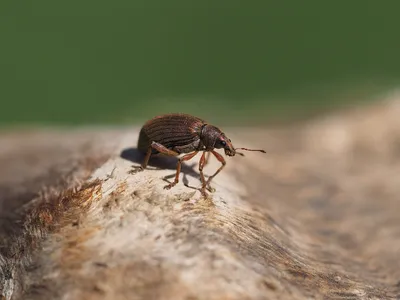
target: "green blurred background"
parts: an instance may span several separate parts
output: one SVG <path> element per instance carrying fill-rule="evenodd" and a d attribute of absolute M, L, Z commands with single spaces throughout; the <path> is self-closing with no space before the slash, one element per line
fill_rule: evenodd
<path fill-rule="evenodd" d="M 33 124 L 56 125 L 72 125 L 114 123 L 136 123 L 160 113 L 175 111 L 193 113 L 221 124 L 242 122 L 263 123 L 303 116 L 317 111 L 376 99 L 384 92 L 396 87 L 400 76 L 400 17 L 400 0 L 306 1 L 174 1 L 85 0 L 55 1 L 1 0 L 0 5 L 0 78 L 1 96 L 0 125 L 4 126 Z"/>

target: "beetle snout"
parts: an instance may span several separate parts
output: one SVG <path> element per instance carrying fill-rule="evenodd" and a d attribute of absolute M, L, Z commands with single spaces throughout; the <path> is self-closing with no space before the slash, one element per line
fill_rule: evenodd
<path fill-rule="evenodd" d="M 232 147 L 227 147 L 224 149 L 225 155 L 230 156 L 235 156 L 236 152 L 234 148 Z"/>
<path fill-rule="evenodd" d="M 225 149 L 225 154 L 228 156 L 235 156 L 235 150 Z"/>
<path fill-rule="evenodd" d="M 236 152 L 234 147 L 230 139 L 226 138 L 225 140 L 226 144 L 224 145 L 224 149 L 225 155 L 230 156 L 235 156 Z"/>

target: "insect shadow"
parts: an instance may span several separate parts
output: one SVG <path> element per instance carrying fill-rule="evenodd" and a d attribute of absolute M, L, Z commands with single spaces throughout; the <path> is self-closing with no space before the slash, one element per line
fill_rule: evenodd
<path fill-rule="evenodd" d="M 158 154 L 151 156 L 146 169 L 155 170 L 167 169 L 176 171 L 178 159 L 174 157 Z M 193 162 L 189 165 L 187 162 L 183 162 L 181 168 L 181 172 L 183 175 L 182 181 L 184 185 L 190 188 L 198 190 L 198 188 L 191 186 L 189 186 L 189 182 L 187 176 L 191 176 L 197 179 L 200 179 L 200 174 L 196 171 L 194 167 L 199 164 L 197 162 Z M 133 169 L 137 167 L 143 162 L 145 155 L 136 148 L 127 148 L 121 151 L 120 157 L 131 162 L 139 164 L 134 166 L 133 165 Z M 163 180 L 169 183 L 168 179 L 174 178 L 176 173 L 175 171 L 173 174 L 166 176 Z"/>

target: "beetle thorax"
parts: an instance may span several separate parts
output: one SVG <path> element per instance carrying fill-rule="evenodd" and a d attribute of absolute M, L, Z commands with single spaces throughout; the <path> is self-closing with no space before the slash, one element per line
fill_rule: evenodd
<path fill-rule="evenodd" d="M 222 132 L 221 131 L 221 130 L 216 127 L 215 126 L 206 124 L 207 125 L 204 125 L 202 129 L 200 138 L 203 145 L 204 145 L 205 149 L 210 151 L 214 149 L 214 144 L 215 146 L 216 141 L 220 136 Z"/>

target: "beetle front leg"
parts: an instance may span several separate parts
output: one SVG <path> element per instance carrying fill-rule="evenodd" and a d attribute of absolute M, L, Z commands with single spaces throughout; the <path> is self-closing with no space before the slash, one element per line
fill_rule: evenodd
<path fill-rule="evenodd" d="M 202 184 L 201 193 L 202 191 L 203 196 L 207 197 L 207 195 L 205 191 L 206 182 L 205 179 L 203 172 L 203 169 L 206 162 L 205 155 L 206 155 L 206 151 L 205 153 L 204 151 L 200 159 L 199 164 L 199 168 L 200 176 Z"/>
<path fill-rule="evenodd" d="M 195 152 L 188 154 L 178 159 L 178 161 L 177 165 L 175 178 L 174 182 L 171 183 L 165 186 L 164 185 L 164 189 L 169 189 L 176 185 L 179 181 L 179 177 L 181 169 L 181 165 L 183 161 L 185 161 L 189 160 L 195 156 L 198 152 L 199 151 L 195 151 Z"/>
<path fill-rule="evenodd" d="M 212 152 L 207 152 L 207 155 L 205 157 L 205 161 L 203 167 L 205 167 L 208 163 L 210 159 L 211 153 Z M 215 192 L 215 189 L 210 186 L 210 183 L 209 185 L 208 183 L 207 188 L 210 192 Z"/>
<path fill-rule="evenodd" d="M 222 165 L 220 167 L 213 175 L 209 177 L 206 183 L 206 187 L 207 185 L 210 189 L 211 188 L 210 185 L 211 180 L 225 167 L 226 163 L 225 158 L 224 160 L 223 156 L 216 152 L 217 151 L 211 150 L 212 154 L 217 158 L 219 162 L 221 162 Z M 205 188 L 205 186 L 202 187 Z"/>
<path fill-rule="evenodd" d="M 205 167 L 208 163 L 211 155 L 211 152 L 207 152 L 207 157 L 206 155 L 204 165 Z"/>
<path fill-rule="evenodd" d="M 210 152 L 203 152 L 199 164 L 199 168 L 200 176 L 202 184 L 202 194 L 206 196 L 205 190 L 207 186 L 207 188 L 210 192 L 214 192 L 215 190 L 208 184 L 206 182 L 203 172 L 204 167 L 207 163 L 207 160 L 211 154 Z M 207 158 L 206 156 L 207 154 Z"/>

